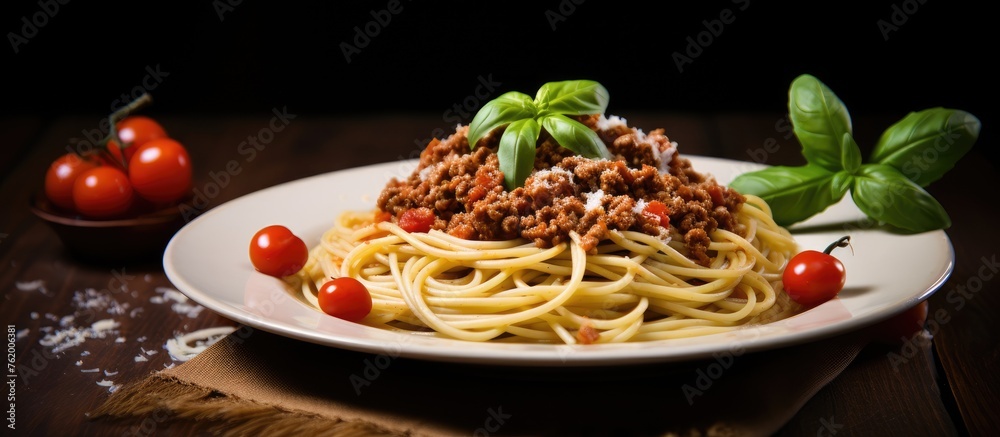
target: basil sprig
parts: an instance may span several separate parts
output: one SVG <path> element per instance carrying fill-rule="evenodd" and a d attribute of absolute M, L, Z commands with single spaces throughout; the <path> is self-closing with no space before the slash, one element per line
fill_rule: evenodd
<path fill-rule="evenodd" d="M 819 213 L 839 201 L 849 190 L 854 203 L 870 218 L 901 230 L 915 233 L 948 228 L 952 222 L 944 208 L 923 188 L 943 176 L 963 156 L 967 153 L 978 138 L 981 124 L 978 118 L 964 111 L 937 107 L 910 113 L 884 131 L 867 163 L 863 163 L 860 149 L 853 137 L 851 118 L 845 105 L 828 87 L 816 78 L 808 74 L 797 77 L 792 83 L 789 92 L 789 117 L 807 163 L 803 166 L 775 166 L 739 175 L 729 185 L 738 191 L 759 196 L 770 204 L 776 223 L 786 226 L 802 221 Z"/>
<path fill-rule="evenodd" d="M 512 189 L 523 185 L 534 166 L 537 141 L 543 128 L 561 146 L 588 158 L 610 158 L 610 153 L 604 143 L 593 130 L 568 116 L 603 114 L 609 101 L 609 93 L 600 83 L 587 80 L 571 80 L 573 81 L 550 82 L 541 86 L 534 99 L 525 94 L 513 91 L 505 93 L 487 103 L 479 110 L 470 123 L 468 133 L 469 146 L 474 149 L 481 138 L 495 129 L 506 126 L 499 143 L 498 154 L 500 169 L 504 175 L 506 188 Z"/>

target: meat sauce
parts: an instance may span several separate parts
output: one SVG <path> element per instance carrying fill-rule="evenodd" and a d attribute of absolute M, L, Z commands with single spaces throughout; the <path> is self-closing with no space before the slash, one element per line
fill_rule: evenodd
<path fill-rule="evenodd" d="M 458 126 L 455 133 L 442 140 L 432 140 L 421 154 L 417 168 L 404 180 L 395 178 L 388 182 L 376 202 L 381 214 L 398 223 L 401 218 L 406 222 L 417 208 L 431 227 L 465 240 L 500 240 L 525 238 L 544 248 L 568 241 L 572 232 L 579 234 L 584 249 L 593 254 L 599 242 L 609 237 L 610 230 L 632 230 L 667 239 L 676 234 L 683 238 L 688 257 L 703 265 L 710 263 L 708 252 L 709 233 L 718 228 L 745 235 L 745 230 L 734 217 L 746 200 L 741 194 L 694 170 L 689 160 L 678 155 L 675 145 L 660 128 L 647 133 L 629 126 L 619 117 L 594 116 L 577 118 L 597 133 L 614 157 L 610 160 L 584 158 L 560 146 L 543 132 L 536 151 L 535 168 L 522 187 L 506 191 L 496 152 L 502 130 L 497 130 L 482 139 L 475 149 L 470 149 L 467 137 L 468 126 Z"/>

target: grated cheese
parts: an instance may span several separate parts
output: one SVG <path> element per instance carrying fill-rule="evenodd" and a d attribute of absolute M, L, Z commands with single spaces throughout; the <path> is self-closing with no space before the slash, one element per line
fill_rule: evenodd
<path fill-rule="evenodd" d="M 165 347 L 172 358 L 177 361 L 187 361 L 206 349 L 210 346 L 234 331 L 234 327 L 227 326 L 223 327 L 207 328 L 199 330 L 186 334 L 175 336 L 175 338 L 167 340 Z"/>
<path fill-rule="evenodd" d="M 108 387 L 108 392 L 113 393 L 118 390 L 120 386 L 113 383 L 115 382 L 108 380 L 102 380 L 97 382 L 97 385 L 104 387 Z"/>
<path fill-rule="evenodd" d="M 152 303 L 161 304 L 172 302 L 171 306 L 172 310 L 179 314 L 185 315 L 189 318 L 196 318 L 204 308 L 200 305 L 195 303 L 189 303 L 189 299 L 182 293 L 174 289 L 166 287 L 158 287 L 154 290 L 162 295 L 149 298 Z"/>
<path fill-rule="evenodd" d="M 675 140 L 670 142 L 671 147 L 669 147 L 661 152 L 659 156 L 660 166 L 659 171 L 663 173 L 669 173 L 669 166 L 677 150 L 678 143 Z"/>
<path fill-rule="evenodd" d="M 89 339 L 96 338 L 104 338 L 120 325 L 112 319 L 104 319 L 93 323 L 90 327 L 69 327 L 68 329 L 60 330 L 47 334 L 39 341 L 42 346 L 52 347 L 52 353 L 59 353 L 83 343 Z"/>
<path fill-rule="evenodd" d="M 605 194 L 602 189 L 598 189 L 597 191 L 589 193 L 584 194 L 587 200 L 585 207 L 585 210 L 588 211 L 596 210 L 602 207 L 602 199 Z"/>
<path fill-rule="evenodd" d="M 636 205 L 632 208 L 632 212 L 636 214 L 642 214 L 647 206 L 647 202 L 643 199 L 640 198 L 636 203 Z"/>
<path fill-rule="evenodd" d="M 627 120 L 619 116 L 613 115 L 609 117 L 605 117 L 605 115 L 601 114 L 596 123 L 596 127 L 601 130 L 606 130 L 610 129 L 614 127 L 627 127 Z"/>
<path fill-rule="evenodd" d="M 43 293 L 43 294 L 47 294 L 48 290 L 46 289 L 45 284 L 43 280 L 39 279 L 40 280 L 28 281 L 18 281 L 14 284 L 18 290 L 25 291 L 39 291 Z"/>

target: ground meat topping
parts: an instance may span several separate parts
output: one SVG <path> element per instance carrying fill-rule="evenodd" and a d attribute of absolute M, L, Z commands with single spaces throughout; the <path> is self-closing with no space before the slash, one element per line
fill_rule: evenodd
<path fill-rule="evenodd" d="M 417 168 L 405 180 L 391 179 L 376 200 L 378 208 L 396 221 L 409 209 L 424 207 L 433 210 L 437 218 L 431 227 L 464 239 L 480 240 L 529 239 L 541 248 L 568 242 L 572 233 L 578 234 L 584 249 L 593 254 L 600 242 L 607 239 L 611 230 L 633 230 L 666 239 L 675 234 L 681 236 L 690 258 L 703 265 L 710 263 L 708 252 L 709 233 L 720 228 L 742 234 L 746 233 L 734 216 L 746 200 L 737 192 L 694 170 L 689 160 L 676 155 L 676 145 L 659 128 L 648 134 L 629 126 L 619 117 L 590 116 L 576 118 L 597 133 L 614 157 L 610 160 L 584 158 L 560 146 L 543 132 L 536 152 L 535 169 L 523 186 L 510 191 L 506 191 L 496 152 L 501 131 L 484 136 L 475 150 L 470 149 L 466 135 L 469 127 L 460 125 L 454 134 L 443 140 L 432 140 L 421 154 Z M 664 226 L 657 214 L 644 211 L 649 202 L 659 202 L 666 206 L 669 228 Z"/>

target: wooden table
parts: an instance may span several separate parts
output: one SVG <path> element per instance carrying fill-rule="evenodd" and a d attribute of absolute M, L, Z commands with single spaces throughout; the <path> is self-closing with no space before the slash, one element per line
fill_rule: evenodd
<path fill-rule="evenodd" d="M 95 117 L 70 117 L 48 120 L 25 117 L 0 121 L 6 157 L 0 167 L 4 177 L 0 191 L 0 289 L 3 293 L 0 319 L 17 338 L 12 350 L 16 371 L 4 391 L 13 393 L 17 433 L 37 435 L 185 435 L 189 425 L 146 419 L 139 423 L 90 422 L 84 414 L 102 403 L 116 386 L 139 379 L 153 371 L 177 364 L 165 350 L 165 342 L 176 335 L 214 326 L 231 326 L 235 323 L 198 307 L 179 307 L 158 260 L 137 263 L 89 264 L 68 255 L 54 233 L 27 209 L 29 193 L 40 189 L 47 164 L 63 151 L 69 139 L 97 126 Z M 954 224 L 947 232 L 953 243 L 957 260 L 951 279 L 930 299 L 932 344 L 909 351 L 869 345 L 839 378 L 817 393 L 783 429 L 779 435 L 987 435 L 1000 429 L 1000 393 L 999 296 L 995 270 L 999 239 L 993 224 L 1000 211 L 995 199 L 986 199 L 969 188 L 999 179 L 997 169 L 975 149 L 947 175 L 928 189 L 950 212 Z M 195 189 L 208 192 L 212 206 L 276 184 L 320 173 L 415 156 L 436 130 L 453 128 L 436 114 L 391 114 L 344 116 L 322 116 L 296 113 L 295 108 L 275 108 L 275 112 L 236 116 L 160 116 L 169 132 L 188 146 L 195 166 Z M 679 142 L 681 153 L 747 160 L 762 156 L 768 164 L 799 164 L 799 144 L 781 128 L 782 114 L 624 114 L 631 124 L 648 130 L 663 126 L 671 138 Z M 91 338 L 57 353 L 39 343 L 47 335 L 110 318 L 121 324 L 105 338 Z M 870 145 L 894 117 L 874 116 L 854 120 L 858 143 Z M 260 138 L 261 147 L 252 162 L 239 146 L 250 137 Z M 241 172 L 222 178 L 229 163 L 236 162 Z M 284 110 L 288 121 L 273 121 Z"/>

